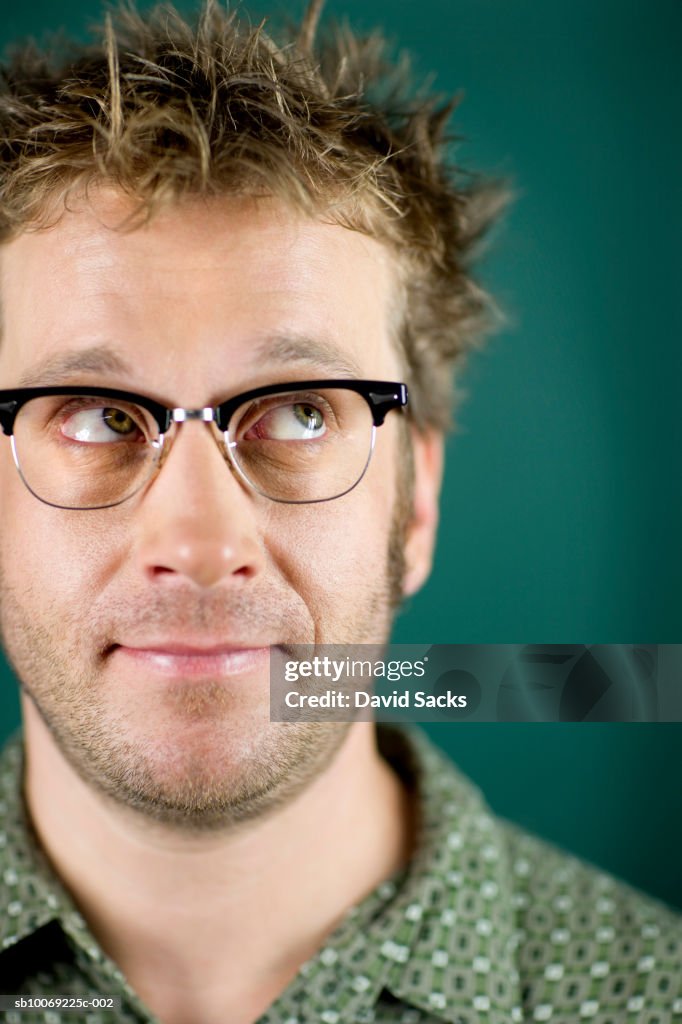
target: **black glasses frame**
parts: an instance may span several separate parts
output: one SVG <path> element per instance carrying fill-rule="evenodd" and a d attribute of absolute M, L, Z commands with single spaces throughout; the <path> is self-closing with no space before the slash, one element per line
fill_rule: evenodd
<path fill-rule="evenodd" d="M 16 419 L 22 407 L 33 398 L 64 394 L 109 398 L 139 405 L 152 415 L 162 435 L 168 432 L 173 422 L 191 419 L 214 420 L 221 431 L 227 432 L 230 420 L 235 411 L 247 401 L 290 391 L 318 389 L 344 389 L 356 392 L 366 400 L 372 415 L 374 426 L 381 426 L 389 410 L 406 408 L 408 400 L 407 386 L 402 383 L 368 380 L 340 379 L 317 379 L 282 383 L 260 387 L 241 393 L 216 406 L 193 409 L 168 407 L 144 395 L 113 388 L 75 385 L 37 387 L 0 390 L 0 425 L 5 435 L 12 435 Z M 209 411 L 213 416 L 207 417 Z"/>

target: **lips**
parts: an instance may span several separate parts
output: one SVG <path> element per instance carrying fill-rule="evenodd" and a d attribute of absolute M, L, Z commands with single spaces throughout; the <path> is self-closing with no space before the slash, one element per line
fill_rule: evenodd
<path fill-rule="evenodd" d="M 239 651 L 259 649 L 266 645 L 261 643 L 245 644 L 234 644 L 222 642 L 210 643 L 200 643 L 169 641 L 160 641 L 116 645 L 124 647 L 128 650 L 161 652 L 179 656 L 217 656 L 225 654 L 231 654 Z"/>
<path fill-rule="evenodd" d="M 142 669 L 164 675 L 180 677 L 229 677 L 248 673 L 269 666 L 270 646 L 266 645 L 245 646 L 220 643 L 202 644 L 171 641 L 155 641 L 151 643 L 130 645 L 124 644 L 115 645 L 111 653 L 116 660 L 124 660 Z"/>

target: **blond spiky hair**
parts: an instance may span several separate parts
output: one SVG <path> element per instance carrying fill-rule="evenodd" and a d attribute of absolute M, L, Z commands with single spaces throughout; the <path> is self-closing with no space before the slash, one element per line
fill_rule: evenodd
<path fill-rule="evenodd" d="M 392 63 L 379 33 L 360 38 L 344 25 L 317 38 L 321 0 L 311 2 L 299 28 L 287 30 L 280 45 L 260 25 L 253 27 L 214 0 L 206 0 L 195 24 L 165 4 L 143 14 L 127 4 L 107 17 L 94 47 L 71 44 L 43 51 L 33 44 L 15 50 L 0 71 L 0 243 L 23 231 L 48 227 L 73 193 L 99 181 L 112 184 L 137 200 L 139 214 L 149 218 L 160 206 L 190 197 L 251 193 L 276 195 L 309 215 L 326 218 L 379 239 L 395 251 L 399 285 L 394 320 L 411 396 L 411 413 L 418 426 L 444 428 L 451 422 L 452 370 L 490 325 L 491 302 L 472 276 L 471 266 L 478 242 L 504 203 L 504 190 L 449 166 L 444 130 L 455 104 L 414 92 L 405 60 Z"/>

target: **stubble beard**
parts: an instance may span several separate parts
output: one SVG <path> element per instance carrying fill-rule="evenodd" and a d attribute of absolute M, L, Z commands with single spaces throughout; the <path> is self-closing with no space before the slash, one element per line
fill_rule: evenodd
<path fill-rule="evenodd" d="M 112 717 L 98 686 L 100 668 L 73 670 L 83 662 L 75 639 L 71 647 L 55 642 L 70 631 L 57 609 L 48 616 L 49 629 L 30 615 L 30 592 L 25 605 L 7 583 L 0 566 L 0 622 L 3 646 L 26 697 L 31 701 L 60 752 L 85 783 L 118 804 L 181 832 L 221 831 L 268 814 L 290 801 L 330 765 L 346 738 L 351 722 L 270 722 L 267 709 L 251 710 L 251 720 L 245 722 L 233 693 L 219 682 L 169 688 L 169 702 L 182 721 L 194 728 L 192 749 L 178 751 L 169 740 L 153 746 L 148 738 L 130 739 L 136 735 L 135 709 Z M 353 642 L 376 642 L 377 627 L 387 634 L 393 616 L 402 598 L 405 538 L 411 512 L 411 474 L 406 474 L 399 485 L 389 537 L 384 578 L 376 585 L 362 614 L 356 617 Z M 233 609 L 239 622 L 253 614 L 253 605 Z M 236 723 L 226 732 L 219 724 Z M 76 639 L 79 630 L 73 627 L 69 633 Z"/>

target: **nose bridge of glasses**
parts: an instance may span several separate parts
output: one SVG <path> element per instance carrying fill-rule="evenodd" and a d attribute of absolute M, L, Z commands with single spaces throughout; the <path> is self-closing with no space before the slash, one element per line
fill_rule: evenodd
<path fill-rule="evenodd" d="M 211 422 L 217 419 L 216 410 L 212 407 L 194 408 L 196 409 L 179 407 L 171 410 L 171 421 L 175 423 L 180 423 L 192 420 L 197 420 L 205 422 Z"/>
<path fill-rule="evenodd" d="M 212 407 L 194 408 L 178 408 L 169 409 L 170 429 L 159 436 L 160 444 L 154 446 L 158 448 L 156 460 L 157 471 L 165 464 L 178 436 L 178 425 L 192 421 L 208 425 L 211 434 L 223 458 L 233 472 L 235 468 L 232 464 L 231 447 L 218 423 L 218 410 Z"/>
<path fill-rule="evenodd" d="M 178 428 L 174 425 L 194 421 L 208 424 L 213 428 L 211 432 L 224 458 L 230 459 L 228 450 L 231 446 L 227 441 L 219 425 L 218 409 L 213 407 L 189 408 L 178 407 L 170 410 L 170 426 L 176 428 L 172 431 L 175 436 Z M 166 446 L 163 459 L 164 462 L 173 441 Z"/>

